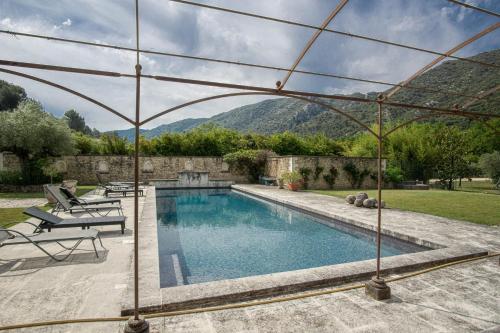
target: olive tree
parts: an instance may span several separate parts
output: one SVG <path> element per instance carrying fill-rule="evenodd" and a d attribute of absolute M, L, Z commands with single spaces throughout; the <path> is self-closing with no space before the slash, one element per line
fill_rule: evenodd
<path fill-rule="evenodd" d="M 74 152 L 71 131 L 64 120 L 58 119 L 43 110 L 43 108 L 39 102 L 30 99 L 22 102 L 11 112 L 4 112 L 0 113 L 0 151 L 9 151 L 17 155 L 21 161 L 23 172 L 23 177 L 28 181 L 33 178 L 34 169 L 40 170 L 41 166 L 36 163 L 41 159 L 52 156 L 58 156 L 66 154 L 71 154 Z"/>

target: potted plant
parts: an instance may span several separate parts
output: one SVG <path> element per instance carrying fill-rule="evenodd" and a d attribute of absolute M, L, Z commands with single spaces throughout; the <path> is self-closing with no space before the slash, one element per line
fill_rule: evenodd
<path fill-rule="evenodd" d="M 289 172 L 285 172 L 282 176 L 283 179 L 285 183 L 286 183 L 289 190 L 296 191 L 301 187 L 303 180 L 301 174 L 296 171 L 293 171 Z"/>
<path fill-rule="evenodd" d="M 77 189 L 77 185 L 78 181 L 76 180 L 63 180 L 62 185 L 66 188 L 73 194 L 75 194 Z"/>
<path fill-rule="evenodd" d="M 282 179 L 281 177 L 277 179 L 277 182 L 279 189 L 283 189 L 284 187 L 284 182 L 283 177 Z"/>

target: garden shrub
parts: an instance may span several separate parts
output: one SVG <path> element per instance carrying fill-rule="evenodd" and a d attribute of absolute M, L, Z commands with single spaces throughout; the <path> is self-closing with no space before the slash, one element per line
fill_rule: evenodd
<path fill-rule="evenodd" d="M 238 174 L 248 175 L 248 180 L 253 183 L 258 182 L 259 176 L 264 174 L 266 160 L 270 152 L 263 150 L 240 150 L 235 152 L 224 155 L 224 160 L 229 166 L 231 171 Z"/>
<path fill-rule="evenodd" d="M 384 177 L 384 182 L 389 183 L 397 184 L 402 182 L 404 178 L 403 172 L 401 168 L 397 167 L 389 167 L 385 170 Z"/>
<path fill-rule="evenodd" d="M 500 151 L 495 151 L 490 154 L 487 153 L 480 156 L 478 164 L 480 168 L 486 176 L 492 179 L 493 182 L 496 183 L 500 180 Z"/>
<path fill-rule="evenodd" d="M 127 155 L 132 154 L 133 150 L 132 146 L 126 138 L 120 138 L 117 134 L 113 133 L 114 134 L 103 134 L 100 139 L 101 141 L 100 150 L 101 154 L 108 155 Z"/>
<path fill-rule="evenodd" d="M 0 171 L 0 184 L 11 185 L 24 185 L 22 173 L 19 171 Z"/>

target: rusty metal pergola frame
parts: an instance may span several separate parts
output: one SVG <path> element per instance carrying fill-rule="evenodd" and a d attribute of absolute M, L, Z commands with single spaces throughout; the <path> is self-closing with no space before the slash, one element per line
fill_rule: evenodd
<path fill-rule="evenodd" d="M 39 82 L 67 92 L 90 102 L 132 124 L 135 128 L 134 177 L 135 192 L 134 199 L 134 315 L 131 319 L 140 324 L 139 311 L 139 292 L 138 283 L 139 279 L 138 234 L 139 230 L 138 203 L 139 166 L 139 131 L 141 126 L 168 113 L 203 102 L 224 98 L 254 95 L 287 97 L 317 104 L 354 122 L 376 138 L 378 145 L 377 162 L 378 168 L 377 195 L 379 204 L 382 198 L 382 160 L 383 140 L 395 131 L 413 122 L 437 116 L 458 116 L 482 122 L 500 136 L 499 130 L 490 125 L 486 121 L 495 118 L 500 119 L 500 115 L 467 111 L 471 105 L 499 91 L 500 84 L 475 96 L 461 93 L 411 85 L 413 81 L 435 65 L 448 58 L 471 63 L 480 66 L 499 68 L 500 65 L 454 56 L 457 51 L 499 28 L 500 22 L 495 23 L 444 53 L 376 38 L 329 29 L 328 26 L 347 4 L 350 0 L 340 0 L 320 26 L 311 25 L 185 0 L 169 0 L 169 1 L 202 8 L 310 29 L 315 31 L 290 68 L 238 62 L 227 60 L 143 49 L 140 48 L 140 33 L 139 0 L 135 0 L 135 30 L 136 44 L 135 48 L 64 38 L 4 30 L 0 30 L 3 34 L 96 47 L 111 48 L 136 54 L 135 74 L 130 74 L 92 69 L 21 62 L 0 59 L 0 66 L 27 68 L 97 76 L 135 78 L 136 95 L 135 102 L 135 119 L 130 118 L 97 100 L 60 84 L 29 74 L 0 67 L 0 72 Z M 323 32 L 406 49 L 439 56 L 401 83 L 394 83 L 351 77 L 330 73 L 313 72 L 298 68 L 303 58 Z M 201 61 L 272 70 L 285 71 L 286 75 L 282 80 L 276 82 L 276 88 L 263 87 L 184 78 L 178 77 L 143 74 L 140 59 L 141 53 Z M 238 92 L 215 95 L 190 101 L 159 112 L 143 120 L 140 119 L 140 103 L 141 79 L 150 79 L 167 82 L 242 90 Z M 392 89 L 385 95 L 379 95 L 376 100 L 358 97 L 291 90 L 284 90 L 285 85 L 294 73 L 392 86 Z M 451 108 L 435 107 L 402 103 L 390 100 L 400 89 L 411 89 L 441 93 L 452 96 L 468 98 L 461 106 L 455 105 Z M 330 105 L 324 100 L 342 100 L 377 105 L 377 131 L 373 130 L 348 112 Z M 417 110 L 425 113 L 398 125 L 384 133 L 383 122 L 383 105 Z M 382 221 L 381 205 L 377 207 L 377 250 L 375 283 L 386 284 L 380 276 L 381 225 Z M 455 0 L 446 0 L 450 3 L 499 18 L 500 14 Z"/>

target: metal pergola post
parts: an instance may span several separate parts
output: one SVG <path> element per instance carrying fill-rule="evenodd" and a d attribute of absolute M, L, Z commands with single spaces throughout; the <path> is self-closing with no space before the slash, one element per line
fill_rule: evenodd
<path fill-rule="evenodd" d="M 377 245 L 376 264 L 376 275 L 366 284 L 365 289 L 366 294 L 377 300 L 382 300 L 390 298 L 391 294 L 390 287 L 386 284 L 384 279 L 380 277 L 381 262 L 381 251 L 382 207 L 382 187 L 383 179 L 382 162 L 383 140 L 383 122 L 382 103 L 386 97 L 381 93 L 377 98 L 378 121 L 377 140 L 377 172 L 378 176 L 377 187 L 377 230 L 376 241 Z"/>
<path fill-rule="evenodd" d="M 135 130 L 134 155 L 134 315 L 128 321 L 124 329 L 125 333 L 149 333 L 149 324 L 139 313 L 139 251 L 138 247 L 139 239 L 138 235 L 139 233 L 139 162 L 140 122 L 140 103 L 141 81 L 141 73 L 142 67 L 140 64 L 139 13 L 139 7 L 138 0 L 135 0 L 136 35 L 136 63 L 135 67 L 136 89 L 135 121 L 134 126 Z"/>

